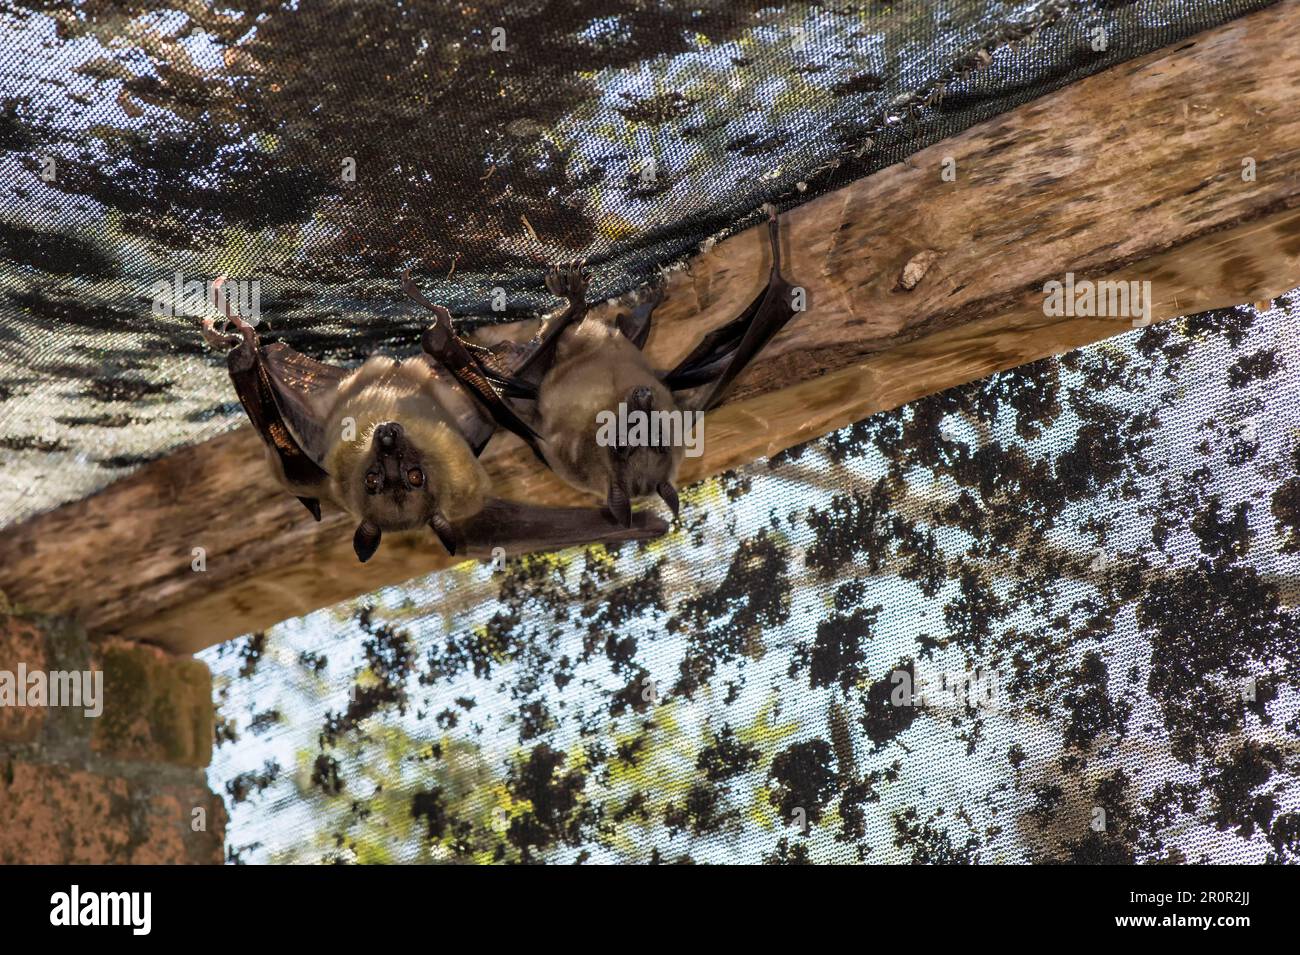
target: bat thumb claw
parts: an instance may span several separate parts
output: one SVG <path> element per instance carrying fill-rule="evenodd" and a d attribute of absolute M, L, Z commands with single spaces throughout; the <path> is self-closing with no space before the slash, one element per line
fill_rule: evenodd
<path fill-rule="evenodd" d="M 619 525 L 626 529 L 632 527 L 632 514 L 631 503 L 624 485 L 619 482 L 611 482 L 606 503 L 606 508 L 608 512 Z"/>
<path fill-rule="evenodd" d="M 315 498 L 299 496 L 297 499 L 305 506 L 312 515 L 315 521 L 319 522 L 323 519 L 319 500 Z"/>
<path fill-rule="evenodd" d="M 658 484 L 656 489 L 658 494 L 664 502 L 670 509 L 675 520 L 679 515 L 680 503 L 678 494 L 676 490 L 670 482 L 665 481 Z"/>
<path fill-rule="evenodd" d="M 455 533 L 450 523 L 440 510 L 435 512 L 428 522 L 429 526 L 433 530 L 443 546 L 452 557 L 456 554 L 457 546 Z"/>
<path fill-rule="evenodd" d="M 354 533 L 353 544 L 354 550 L 360 562 L 365 563 L 370 559 L 379 547 L 382 536 L 382 529 L 370 521 L 362 521 L 357 527 Z"/>
<path fill-rule="evenodd" d="M 617 524 L 624 529 L 632 529 L 633 523 L 630 504 L 625 504 L 622 510 L 616 507 L 608 506 L 604 509 L 606 514 Z"/>

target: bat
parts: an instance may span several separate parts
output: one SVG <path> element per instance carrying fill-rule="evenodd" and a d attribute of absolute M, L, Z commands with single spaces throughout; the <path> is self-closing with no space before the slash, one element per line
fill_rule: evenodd
<path fill-rule="evenodd" d="M 437 344 L 449 356 L 442 360 L 463 381 L 476 380 L 502 398 L 510 417 L 499 416 L 498 406 L 488 408 L 500 425 L 520 435 L 555 473 L 576 488 L 604 498 L 607 513 L 624 528 L 633 526 L 632 502 L 658 495 L 677 517 L 680 501 L 675 485 L 683 454 L 682 441 L 659 441 L 634 438 L 634 429 L 619 429 L 617 440 L 602 440 L 601 424 L 639 412 L 642 421 L 666 424 L 683 419 L 672 416 L 714 409 L 749 363 L 794 316 L 793 288 L 781 273 L 778 215 L 768 206 L 768 233 L 772 259 L 766 287 L 737 318 L 707 335 L 675 368 L 664 372 L 652 369 L 642 350 L 650 330 L 653 311 L 662 298 L 662 284 L 651 289 L 637 305 L 608 324 L 588 315 L 585 299 L 587 280 L 578 261 L 554 267 L 545 280 L 552 293 L 567 300 L 567 306 L 526 345 L 501 344 L 489 350 L 452 337 Z M 512 405 L 533 402 L 532 423 L 523 421 Z M 408 284 L 407 292 L 427 308 L 434 308 Z"/>
<path fill-rule="evenodd" d="M 453 361 L 472 359 L 452 330 L 449 313 L 435 307 L 435 321 L 422 335 L 422 353 L 405 361 L 375 354 L 353 370 L 312 360 L 282 343 L 262 344 L 255 328 L 227 308 L 224 330 L 211 317 L 202 322 L 203 337 L 214 347 L 228 348 L 228 372 L 246 414 L 262 440 L 272 475 L 320 522 L 324 500 L 357 518 L 352 548 L 363 563 L 377 551 L 384 533 L 430 527 L 448 553 L 486 554 L 498 547 L 512 554 L 593 542 L 656 538 L 668 528 L 661 519 L 640 521 L 634 528 L 614 523 L 599 508 L 560 508 L 525 505 L 492 497 L 490 479 L 478 458 L 500 423 L 532 439 L 534 433 L 470 364 L 452 370 L 432 356 L 431 349 Z"/>

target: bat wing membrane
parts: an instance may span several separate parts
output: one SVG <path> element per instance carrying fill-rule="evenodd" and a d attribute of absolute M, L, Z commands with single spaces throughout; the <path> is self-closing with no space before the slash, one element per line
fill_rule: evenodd
<path fill-rule="evenodd" d="M 702 410 L 709 410 L 718 405 L 736 379 L 770 341 L 796 314 L 792 304 L 793 288 L 781 273 L 778 218 L 775 209 L 769 208 L 768 223 L 772 262 L 767 286 L 736 319 L 709 333 L 676 367 L 662 375 L 663 382 L 674 392 L 689 391 L 710 385 L 708 390 L 694 397 L 689 404 Z M 543 333 L 539 344 L 523 363 L 516 363 L 514 371 L 499 369 L 494 372 L 498 386 L 510 397 L 535 398 L 537 385 L 553 359 L 559 335 Z M 663 298 L 663 286 L 661 282 L 637 305 L 617 316 L 615 322 L 622 334 L 638 348 L 643 348 L 650 331 L 653 311 Z M 559 322 L 561 332 L 566 323 Z"/>
<path fill-rule="evenodd" d="M 338 378 L 328 382 L 327 376 L 308 365 L 329 369 L 283 346 L 263 348 L 254 329 L 242 320 L 235 323 L 242 340 L 228 353 L 228 371 L 245 412 L 264 443 L 278 456 L 285 478 L 295 487 L 318 488 L 326 483 L 328 476 L 310 450 L 310 438 L 319 438 L 322 428 L 319 418 L 312 413 L 313 401 L 320 398 L 323 390 L 336 388 L 344 373 L 338 369 L 330 369 L 330 373 L 338 372 Z M 312 498 L 301 499 L 319 520 L 319 504 Z"/>
<path fill-rule="evenodd" d="M 437 401 L 452 417 L 458 430 L 472 449 L 475 456 L 479 455 L 497 429 L 497 425 L 474 391 L 463 383 L 449 368 L 429 354 L 422 354 L 407 361 L 423 361 L 428 366 L 435 381 L 434 393 Z"/>
<path fill-rule="evenodd" d="M 433 324 L 424 331 L 421 342 L 423 351 L 453 375 L 457 382 L 478 400 L 496 424 L 518 435 L 540 456 L 539 436 L 507 403 L 498 388 L 505 390 L 510 387 L 506 378 L 487 360 L 488 350 L 467 344 L 455 331 L 450 314 L 445 308 L 429 301 L 408 276 L 403 275 L 403 287 L 409 296 L 433 314 Z M 479 442 L 478 435 L 465 435 L 476 455 L 480 454 L 491 435 L 490 431 Z"/>
<path fill-rule="evenodd" d="M 490 556 L 495 547 L 502 547 L 509 554 L 558 549 L 592 543 L 652 539 L 660 536 L 667 531 L 667 523 L 653 513 L 641 512 L 634 514 L 629 528 L 619 525 L 598 508 L 540 506 L 520 503 L 499 498 L 489 498 L 482 510 L 472 517 L 457 524 L 455 530 L 458 539 L 456 552 L 476 556 Z"/>
<path fill-rule="evenodd" d="M 792 304 L 793 288 L 781 274 L 778 219 L 774 209 L 770 209 L 768 222 L 772 261 L 768 284 L 739 317 L 708 334 L 692 352 L 676 367 L 663 376 L 664 383 L 674 392 L 712 385 L 689 403 L 696 409 L 709 410 L 717 406 L 736 379 L 775 335 L 797 314 Z"/>
<path fill-rule="evenodd" d="M 323 466 L 328 444 L 324 431 L 327 418 L 339 385 L 349 374 L 348 370 L 311 359 L 282 343 L 274 343 L 261 349 L 262 358 L 277 406 L 286 424 L 305 453 L 318 465 Z"/>

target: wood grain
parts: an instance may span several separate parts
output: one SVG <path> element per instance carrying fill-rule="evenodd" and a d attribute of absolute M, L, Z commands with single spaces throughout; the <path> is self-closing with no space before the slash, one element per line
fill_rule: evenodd
<path fill-rule="evenodd" d="M 1275 296 L 1300 284 L 1300 112 L 1292 103 L 1300 78 L 1294 37 L 1300 33 L 1300 4 L 1285 3 L 1091 77 L 927 149 L 900 164 L 792 210 L 784 216 L 786 274 L 808 292 L 809 310 L 780 335 L 706 424 L 705 455 L 687 463 L 691 481 L 752 461 L 917 397 L 1131 329 L 1127 319 L 1055 319 L 1044 316 L 1042 285 L 1071 271 L 1078 278 L 1152 282 L 1156 320 Z M 0 538 L 0 589 L 19 605 L 78 615 L 98 635 L 119 634 L 188 652 L 447 565 L 426 535 L 392 536 L 366 566 L 355 562 L 347 517 L 329 513 L 318 526 L 269 480 L 254 434 L 244 428 L 153 463 L 101 492 L 10 528 Z M 760 228 L 712 247 L 672 275 L 647 348 L 661 367 L 680 359 L 706 331 L 733 317 L 762 287 L 768 251 Z M 497 436 L 484 458 L 501 496 L 546 503 L 582 503 L 582 498 L 536 464 L 513 436 Z M 948 156 L 956 161 L 957 181 L 943 182 L 940 173 Z M 190 569 L 197 546 L 206 552 L 206 572 Z M 526 336 L 530 323 L 492 333 Z M 1247 158 L 1255 162 L 1254 182 L 1241 176 Z"/>

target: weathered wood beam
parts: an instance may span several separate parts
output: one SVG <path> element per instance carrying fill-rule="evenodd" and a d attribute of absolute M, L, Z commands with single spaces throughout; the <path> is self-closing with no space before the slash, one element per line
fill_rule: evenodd
<path fill-rule="evenodd" d="M 1300 284 L 1300 114 L 1292 103 L 1300 78 L 1293 38 L 1300 33 L 1300 4 L 1284 3 L 1092 77 L 922 151 L 903 163 L 792 210 L 784 217 L 788 276 L 808 290 L 809 311 L 781 334 L 706 425 L 705 455 L 689 464 L 685 477 L 699 479 L 818 436 L 873 413 L 978 377 L 1129 330 L 1128 320 L 1046 318 L 1042 285 L 1071 271 L 1079 278 L 1153 282 L 1154 320 L 1273 297 Z M 255 437 L 245 428 L 154 462 L 96 495 L 46 513 L 0 534 L 0 587 L 13 601 L 47 611 L 75 613 L 99 635 L 120 634 L 188 652 L 447 565 L 425 534 L 389 540 L 369 563 L 360 566 L 351 552 L 349 521 L 335 513 L 317 525 L 266 476 Z M 677 360 L 706 331 L 734 316 L 761 286 L 767 250 L 757 228 L 721 243 L 672 276 L 648 349 L 662 366 Z M 502 495 L 528 501 L 579 503 L 579 497 L 538 466 L 512 436 L 496 438 L 485 459 Z M 205 548 L 206 572 L 190 569 L 195 547 Z M 948 157 L 955 161 L 956 182 L 940 179 Z M 1256 165 L 1254 182 L 1241 176 L 1247 159 Z M 909 262 L 914 284 L 900 281 Z"/>

